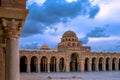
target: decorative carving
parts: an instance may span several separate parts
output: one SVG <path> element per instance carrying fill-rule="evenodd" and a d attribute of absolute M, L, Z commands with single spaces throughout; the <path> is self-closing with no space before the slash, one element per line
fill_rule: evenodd
<path fill-rule="evenodd" d="M 19 38 L 21 30 L 22 30 L 22 27 L 24 23 L 25 22 L 13 19 L 2 19 L 2 25 L 3 25 L 6 38 Z"/>

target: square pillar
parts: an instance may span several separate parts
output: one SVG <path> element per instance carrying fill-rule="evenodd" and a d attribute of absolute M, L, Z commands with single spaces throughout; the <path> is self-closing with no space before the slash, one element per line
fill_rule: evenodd
<path fill-rule="evenodd" d="M 83 72 L 85 71 L 84 66 L 85 68 L 84 63 L 85 65 L 84 61 L 80 61 L 79 64 L 80 62 L 80 71 Z"/>
<path fill-rule="evenodd" d="M 31 72 L 30 67 L 30 63 L 27 63 L 27 72 L 30 73 Z"/>
<path fill-rule="evenodd" d="M 70 72 L 70 64 L 67 60 L 66 65 L 66 72 Z"/>
<path fill-rule="evenodd" d="M 106 65 L 104 61 L 102 64 L 102 70 L 105 71 L 106 71 Z"/>
<path fill-rule="evenodd" d="M 91 64 L 93 63 L 89 63 L 88 66 L 88 71 L 91 72 Z"/>

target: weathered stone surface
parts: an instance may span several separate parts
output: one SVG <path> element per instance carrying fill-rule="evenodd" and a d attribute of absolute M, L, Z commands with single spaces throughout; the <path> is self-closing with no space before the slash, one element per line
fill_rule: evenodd
<path fill-rule="evenodd" d="M 20 66 L 21 72 L 29 72 L 27 73 L 34 72 L 76 72 L 93 71 L 106 71 L 116 70 L 116 71 L 120 70 L 120 52 L 116 53 L 117 52 L 91 52 L 90 47 L 91 46 L 82 46 L 82 43 L 78 41 L 77 35 L 74 32 L 70 31 L 69 31 L 64 33 L 61 39 L 61 41 L 58 45 L 56 49 L 50 49 L 49 46 L 45 45 L 41 46 L 40 50 L 20 50 L 20 64 L 24 65 L 24 66 Z M 26 69 L 27 70 L 23 70 L 23 69 L 24 67 L 26 67 Z M 30 65 L 31 63 L 32 65 L 32 66 Z M 68 36 L 71 35 L 73 36 Z M 34 60 L 34 64 L 33 62 Z M 22 64 L 23 63 L 25 64 Z"/>
<path fill-rule="evenodd" d="M 27 15 L 28 11 L 26 9 L 26 0 L 0 0 L 0 66 L 1 64 L 0 69 L 0 80 L 19 80 L 19 54 L 18 41 L 20 34 L 21 31 L 24 23 L 24 21 Z"/>

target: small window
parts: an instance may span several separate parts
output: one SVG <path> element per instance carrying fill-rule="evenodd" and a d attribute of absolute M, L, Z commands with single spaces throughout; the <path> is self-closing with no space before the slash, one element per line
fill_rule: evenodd
<path fill-rule="evenodd" d="M 69 41 L 71 41 L 70 38 Z"/>

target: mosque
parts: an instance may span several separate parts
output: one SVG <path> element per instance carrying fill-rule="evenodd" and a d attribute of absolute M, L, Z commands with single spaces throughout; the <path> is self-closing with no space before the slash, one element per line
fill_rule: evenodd
<path fill-rule="evenodd" d="M 20 72 L 25 72 L 29 73 L 34 72 L 40 73 L 41 72 L 75 72 L 94 71 L 109 71 L 116 70 L 116 71 L 120 70 L 120 51 L 119 53 L 113 52 L 91 52 L 90 47 L 88 46 L 82 46 L 82 42 L 77 40 L 79 39 L 78 38 L 76 34 L 72 31 L 68 31 L 64 33 L 61 39 L 61 42 L 57 45 L 57 49 L 52 49 L 48 47 L 50 46 L 44 45 L 43 44 L 39 50 L 19 50 L 19 42 L 20 34 L 22 30 L 24 23 L 24 22 L 29 11 L 27 10 L 26 9 L 26 1 L 28 0 L 0 0 L 0 80 L 20 80 Z"/>
<path fill-rule="evenodd" d="M 39 50 L 20 50 L 20 72 L 29 72 L 27 73 L 34 72 L 68 72 L 76 72 L 93 71 L 116 71 L 120 70 L 120 53 L 112 52 L 91 52 L 91 50 L 90 46 L 82 46 L 82 42 L 77 40 L 79 39 L 78 38 L 75 32 L 69 30 L 64 33 L 61 39 L 61 40 L 60 44 L 59 42 L 56 49 L 52 49 L 47 45 L 45 44 L 41 46 Z"/>

